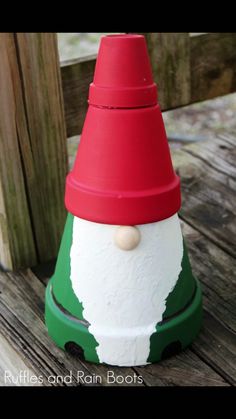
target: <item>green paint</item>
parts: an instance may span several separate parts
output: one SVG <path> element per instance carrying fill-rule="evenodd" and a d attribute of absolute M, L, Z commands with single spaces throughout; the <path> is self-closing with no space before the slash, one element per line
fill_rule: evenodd
<path fill-rule="evenodd" d="M 195 338 L 199 332 L 202 322 L 202 298 L 201 289 L 198 281 L 195 282 L 197 287 L 196 292 L 194 299 L 190 305 L 182 312 L 178 315 L 170 320 L 156 326 L 156 332 L 151 336 L 150 341 L 150 353 L 148 358 L 148 362 L 156 362 L 161 360 L 163 351 L 171 344 L 174 342 L 180 342 L 182 349 L 186 348 Z"/>
<path fill-rule="evenodd" d="M 58 303 L 70 313 L 74 316 L 81 320 L 84 320 L 82 312 L 83 312 L 83 306 L 74 293 L 70 277 L 70 252 L 72 243 L 73 231 L 73 222 L 74 218 L 72 214 L 68 213 L 57 261 L 55 272 L 47 287 L 46 294 L 46 310 L 45 319 L 49 334 L 59 347 L 64 349 L 64 345 L 71 340 L 82 347 L 84 351 L 85 357 L 93 362 L 98 362 L 97 354 L 95 349 L 98 344 L 92 334 L 91 335 L 86 327 L 70 319 L 57 307 L 52 298 L 51 292 L 48 288 L 52 287 L 53 293 Z"/>
<path fill-rule="evenodd" d="M 163 317 L 164 319 L 172 315 L 177 312 L 183 307 L 187 305 L 194 293 L 196 285 L 195 284 L 195 279 L 192 273 L 191 266 L 189 261 L 188 254 L 185 242 L 183 241 L 184 250 L 182 262 L 182 269 L 177 282 L 172 292 L 168 295 L 166 306 L 166 310 Z"/>
<path fill-rule="evenodd" d="M 80 319 L 83 319 L 83 308 L 82 304 L 78 299 L 75 294 L 73 290 L 71 281 L 70 276 L 70 252 L 72 243 L 73 231 L 73 222 L 74 218 L 72 214 L 68 213 L 60 248 L 57 261 L 55 272 L 52 278 L 53 292 L 55 296 L 57 301 L 68 311 L 74 316 Z"/>
<path fill-rule="evenodd" d="M 51 278 L 48 284 L 46 290 L 46 298 L 45 319 L 46 327 L 47 325 L 49 335 L 60 348 L 65 349 L 65 345 L 69 342 L 73 342 L 79 345 L 84 351 L 84 356 L 86 360 L 96 363 L 100 363 L 96 351 L 96 347 L 98 344 L 92 334 L 89 333 L 88 329 L 77 321 L 72 319 L 68 316 L 63 313 L 54 302 L 52 297 L 51 288 L 53 282 Z"/>
<path fill-rule="evenodd" d="M 86 327 L 77 320 L 65 314 L 55 303 L 52 297 L 51 288 L 58 303 L 68 312 L 77 319 L 84 320 L 82 315 L 83 309 L 82 303 L 78 300 L 72 288 L 70 276 L 70 251 L 72 243 L 73 229 L 73 221 L 74 217 L 69 213 L 67 219 L 60 248 L 55 272 L 46 289 L 46 302 L 45 319 L 49 334 L 59 347 L 63 349 L 67 342 L 74 342 L 81 346 L 84 351 L 85 359 L 95 363 L 100 363 L 96 351 L 98 344 L 93 336 Z M 187 252 L 186 246 L 184 243 L 184 253 L 182 263 L 182 270 L 176 285 L 168 297 L 167 300 L 166 310 L 163 317 L 164 323 L 159 323 L 156 327 L 156 332 L 150 337 L 150 351 L 148 362 L 156 362 L 161 360 L 162 354 L 165 348 L 170 344 L 176 341 L 180 342 L 182 349 L 189 345 L 198 333 L 201 326 L 202 318 L 202 300 L 200 286 L 193 276 Z M 197 288 L 194 298 L 193 297 L 195 288 Z"/>
<path fill-rule="evenodd" d="M 167 299 L 165 312 L 163 316 L 163 324 L 162 322 L 156 325 L 156 332 L 151 335 L 150 342 L 150 352 L 148 362 L 156 362 L 161 360 L 162 354 L 165 348 L 173 342 L 179 342 L 183 350 L 194 340 L 200 329 L 202 321 L 202 297 L 199 282 L 194 278 L 188 256 L 186 245 L 183 239 L 184 251 L 182 262 L 182 269 L 177 282 L 173 290 L 169 295 Z M 180 313 L 176 315 L 176 317 L 174 313 Z M 172 316 L 170 320 L 167 319 Z"/>
<path fill-rule="evenodd" d="M 197 281 L 197 290 L 194 299 L 187 309 L 172 319 L 156 327 L 156 332 L 151 336 L 150 343 L 150 352 L 148 362 L 154 363 L 161 360 L 163 352 L 168 345 L 176 341 L 180 342 L 183 349 L 189 345 L 196 337 L 200 329 L 202 321 L 202 302 L 201 289 Z M 85 359 L 90 362 L 99 363 L 99 361 L 96 350 L 97 343 L 95 339 L 89 332 L 87 328 L 64 314 L 54 303 L 50 290 L 51 280 L 46 288 L 46 310 L 45 319 L 49 334 L 58 346 L 63 349 L 67 342 L 74 342 L 83 347 Z"/>

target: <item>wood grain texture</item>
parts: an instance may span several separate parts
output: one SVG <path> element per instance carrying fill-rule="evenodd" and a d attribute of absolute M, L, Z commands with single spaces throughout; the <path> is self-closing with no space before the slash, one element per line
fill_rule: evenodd
<path fill-rule="evenodd" d="M 178 355 L 162 362 L 158 364 L 153 364 L 143 367 L 135 367 L 135 369 L 144 379 L 147 385 L 152 386 L 193 386 L 201 387 L 202 386 L 228 386 L 229 384 L 216 372 L 206 363 L 204 358 L 200 359 L 192 350 L 188 348 L 185 351 Z"/>
<path fill-rule="evenodd" d="M 20 33 L 15 36 L 21 75 L 21 80 L 30 142 L 31 158 L 28 150 L 24 150 L 24 139 L 20 138 L 22 144 L 22 156 L 25 163 L 25 172 L 31 211 L 31 215 L 39 261 L 49 260 L 57 254 L 59 244 L 65 220 L 64 195 L 65 178 L 67 171 L 66 132 L 65 130 L 63 105 L 56 36 L 55 34 L 40 33 Z M 33 174 L 29 165 L 33 164 Z"/>
<path fill-rule="evenodd" d="M 164 109 L 168 109 L 185 105 L 190 102 L 190 38 L 188 33 L 146 33 L 145 35 L 152 67 L 154 80 L 157 84 L 158 88 L 158 99 L 162 108 Z"/>
<path fill-rule="evenodd" d="M 48 335 L 44 323 L 44 301 L 45 287 L 33 274 L 29 269 L 27 272 L 15 273 L 0 273 L 0 331 L 10 340 L 11 344 L 16 351 L 27 358 L 32 369 L 39 375 L 43 376 L 44 382 L 49 386 L 48 379 L 51 376 L 65 376 L 71 374 L 72 378 L 72 385 L 83 385 L 83 383 L 78 383 L 77 378 L 78 371 L 82 371 L 86 375 L 90 375 L 97 374 L 101 376 L 103 385 L 107 385 L 107 371 L 111 368 L 103 366 L 97 366 L 81 361 L 59 349 L 51 340 Z M 112 368 L 114 372 L 115 376 L 124 374 L 127 375 L 134 374 L 133 370 L 129 368 Z"/>
<path fill-rule="evenodd" d="M 226 381 L 232 385 L 236 386 L 236 368 L 235 364 L 236 352 L 236 334 L 229 331 L 206 310 L 204 312 L 204 322 L 202 331 L 197 340 L 192 345 L 193 351 L 212 367 L 216 372 L 223 376 Z"/>
<path fill-rule="evenodd" d="M 183 230 L 187 245 L 189 250 L 192 268 L 202 287 L 203 293 L 204 317 L 203 327 L 198 339 L 191 345 L 194 352 L 206 361 L 214 370 L 223 375 L 229 383 L 236 385 L 236 306 L 235 302 L 236 288 L 236 259 L 218 247 L 198 231 L 187 224 L 183 222 Z"/>
<path fill-rule="evenodd" d="M 236 178 L 231 174 L 235 171 L 233 157 L 235 154 L 235 145 L 230 144 L 223 139 L 216 138 L 212 141 L 202 142 L 197 148 L 195 144 L 187 145 L 182 151 L 177 152 L 173 155 L 175 167 L 181 178 L 182 196 L 182 207 L 180 213 L 181 217 L 197 230 L 231 255 L 236 257 L 236 209 L 235 205 L 236 183 Z M 209 156 L 209 150 L 212 146 L 212 152 Z M 221 162 L 225 159 L 225 163 Z"/>
<path fill-rule="evenodd" d="M 88 102 L 87 104 L 88 97 L 89 85 L 92 81 L 96 60 L 94 55 L 89 57 L 67 62 L 61 65 L 61 71 L 63 92 L 65 107 L 65 113 L 67 133 L 67 138 L 81 133 L 83 127 L 84 119 L 87 110 Z"/>
<path fill-rule="evenodd" d="M 32 369 L 27 367 L 27 360 L 24 359 L 16 352 L 5 338 L 5 337 L 0 334 L 0 346 L 1 350 L 0 363 L 0 386 L 35 386 L 37 381 L 34 377 L 35 373 Z M 38 387 L 42 385 L 41 383 L 38 383 Z"/>
<path fill-rule="evenodd" d="M 203 291 L 204 313 L 204 323 L 201 332 L 190 348 L 175 357 L 155 365 L 137 368 L 117 368 L 88 364 L 73 357 L 57 348 L 48 336 L 44 323 L 44 297 L 46 280 L 39 280 L 30 270 L 13 273 L 0 272 L 0 350 L 3 355 L 0 361 L 0 383 L 3 383 L 3 371 L 8 367 L 17 374 L 21 367 L 43 378 L 43 385 L 54 385 L 48 382 L 48 377 L 72 374 L 72 385 L 78 385 L 77 376 L 78 369 L 88 375 L 97 374 L 102 376 L 102 385 L 107 385 L 107 371 L 111 369 L 115 374 L 125 376 L 137 373 L 143 377 L 145 385 L 176 385 L 219 386 L 236 385 L 236 306 L 235 302 L 236 286 L 236 211 L 235 207 L 236 177 L 236 132 L 209 141 L 189 145 L 173 153 L 174 165 L 181 177 L 182 191 L 182 208 L 180 214 L 183 229 L 194 273 L 201 283 Z M 48 174 L 50 170 L 49 165 L 55 156 L 56 164 L 61 165 L 59 154 L 54 154 L 54 125 L 60 130 L 60 123 L 53 120 L 46 143 L 41 147 L 40 129 L 44 132 L 48 130 L 48 122 L 38 124 L 36 116 L 40 114 L 43 121 L 55 105 L 54 100 L 61 103 L 56 86 L 52 101 L 46 104 L 49 93 L 46 88 L 45 97 L 38 92 L 36 103 L 32 98 L 35 90 L 44 88 L 45 73 L 36 69 L 33 76 L 30 71 L 40 64 L 35 62 L 37 56 L 41 64 L 50 61 L 45 49 L 56 44 L 53 36 L 47 45 L 40 35 L 38 46 L 28 41 L 35 39 L 35 34 L 16 34 L 0 34 L 0 86 L 1 90 L 0 107 L 0 122 L 0 246 L 2 260 L 11 267 L 23 260 L 25 264 L 29 260 L 34 263 L 39 260 L 38 246 L 48 248 L 49 244 L 35 225 L 38 217 L 44 220 L 43 231 L 48 233 L 47 215 L 40 213 L 43 209 L 39 201 L 54 184 L 51 180 L 42 180 L 43 190 L 34 192 L 34 187 L 38 186 L 37 179 L 41 179 L 43 169 Z M 59 193 L 65 173 L 65 169 L 51 173 L 59 186 L 54 199 L 57 206 L 60 200 Z M 80 108 L 74 107 L 70 119 L 82 108 L 85 113 L 85 106 L 82 95 Z M 48 77 L 56 79 L 59 74 L 50 69 Z M 226 62 L 232 51 L 229 47 L 222 59 Z M 61 137 L 57 152 L 66 145 Z M 50 246 L 58 240 L 54 232 Z M 64 154 L 62 167 L 66 167 L 66 155 Z M 206 88 L 212 94 L 211 81 Z M 73 82 L 69 90 L 73 98 Z M 232 34 L 224 34 L 229 41 Z M 76 80 L 78 68 L 72 76 Z M 90 78 L 89 71 L 89 67 L 84 71 Z M 206 34 L 216 39 L 216 34 Z M 202 58 L 206 52 L 202 48 L 201 53 Z M 199 67 L 193 77 L 198 77 Z M 50 160 L 45 159 L 45 154 L 50 156 Z M 49 209 L 49 218 L 54 214 Z M 65 385 L 61 381 L 55 385 Z M 75 123 L 73 130 L 79 128 Z"/>
<path fill-rule="evenodd" d="M 194 37 L 191 38 L 191 53 L 190 57 L 191 79 L 191 101 L 194 102 L 200 101 L 235 92 L 236 88 L 236 33 L 209 33 Z"/>
<path fill-rule="evenodd" d="M 195 275 L 201 283 L 203 294 L 204 316 L 202 329 L 199 335 L 190 348 L 186 350 L 181 354 L 176 357 L 165 361 L 160 364 L 153 365 L 143 368 L 135 368 L 144 378 L 149 385 L 155 385 L 158 381 L 160 374 L 160 369 L 165 379 L 165 385 L 173 385 L 177 382 L 181 385 L 220 385 L 224 385 L 218 374 L 231 384 L 236 386 L 236 306 L 235 302 L 236 288 L 236 259 L 225 252 L 215 245 L 201 233 L 193 228 L 185 222 L 181 222 L 182 226 L 183 232 L 188 249 L 193 271 Z M 198 365 L 199 358 L 203 360 L 208 365 Z M 215 377 L 211 370 L 209 375 L 209 367 L 218 373 Z M 193 353 L 198 356 L 193 358 Z M 173 375 L 175 378 L 173 382 Z"/>
<path fill-rule="evenodd" d="M 200 34 L 196 36 L 190 36 L 186 33 L 145 33 L 153 70 L 153 76 L 158 85 L 159 102 L 163 111 L 224 95 L 236 91 L 236 33 Z M 61 63 L 61 68 L 67 132 L 68 137 L 81 133 L 87 107 L 88 91 L 89 83 L 92 82 L 96 55 L 85 58 Z"/>
<path fill-rule="evenodd" d="M 185 382 L 189 385 L 202 385 L 204 382 L 209 385 L 227 385 L 226 381 L 189 350 L 184 352 L 176 358 L 173 358 L 169 365 L 170 360 L 158 365 L 142 368 L 122 368 L 91 364 L 77 359 L 57 348 L 48 336 L 44 323 L 44 299 L 45 287 L 34 275 L 31 270 L 17 273 L 0 273 L 0 330 L 6 335 L 14 349 L 22 356 L 26 357 L 30 366 L 38 375 L 42 375 L 46 384 L 50 375 L 60 375 L 65 376 L 72 372 L 72 385 L 77 385 L 77 376 L 78 370 L 83 372 L 88 375 L 96 374 L 102 377 L 102 385 L 111 385 L 107 379 L 107 372 L 112 370 L 116 376 L 141 375 L 145 385 L 181 385 Z M 154 374 L 152 367 L 156 371 L 155 376 L 151 376 Z M 187 378 L 191 372 L 191 378 Z"/>
<path fill-rule="evenodd" d="M 13 34 L 6 34 L 2 33 L 0 36 L 0 89 L 1 93 L 0 102 L 0 264 L 5 268 L 11 269 L 18 266 L 33 264 L 36 262 L 36 252 L 32 228 L 30 220 L 30 210 L 28 204 L 27 193 L 24 175 L 21 149 L 19 139 L 20 134 L 28 143 L 28 134 L 24 109 L 19 70 L 16 53 L 14 38 Z M 19 133 L 19 123 L 21 131 Z"/>
<path fill-rule="evenodd" d="M 236 259 L 233 251 L 229 245 L 229 239 L 233 243 L 234 238 L 231 233 L 233 218 L 221 217 L 226 223 L 217 222 L 222 210 L 234 211 L 232 193 L 234 197 L 231 183 L 234 178 L 235 163 L 234 156 L 236 145 L 232 134 L 211 141 L 187 146 L 173 153 L 174 164 L 181 177 L 183 202 L 181 213 L 183 233 L 187 244 L 194 274 L 200 281 L 203 289 L 204 321 L 200 334 L 190 347 L 177 356 L 154 365 L 132 368 L 116 368 L 90 364 L 75 358 L 57 348 L 48 336 L 44 324 L 44 294 L 46 281 L 41 278 L 47 276 L 46 271 L 40 274 L 40 280 L 29 270 L 24 272 L 0 274 L 0 330 L 18 356 L 26 358 L 28 368 L 43 376 L 45 385 L 49 385 L 48 380 L 49 375 L 67 375 L 72 370 L 72 385 L 78 385 L 76 378 L 79 370 L 89 375 L 96 374 L 102 376 L 102 385 L 110 385 L 107 381 L 107 370 L 113 370 L 116 376 L 120 375 L 124 377 L 136 373 L 142 376 L 145 386 L 172 386 L 192 385 L 201 386 L 224 386 L 236 384 L 236 306 L 235 302 L 236 284 Z"/>
<path fill-rule="evenodd" d="M 0 238 L 5 242 L 0 246 L 5 249 L 1 254 L 1 263 L 6 268 L 17 268 L 21 266 L 30 266 L 38 262 L 50 259 L 56 256 L 65 219 L 64 198 L 64 186 L 67 167 L 66 134 L 65 130 L 63 104 L 58 55 L 56 38 L 55 34 L 39 33 L 0 34 L 1 50 L 1 71 L 0 75 L 1 91 L 0 106 L 1 166 L 0 187 L 1 221 L 2 226 Z"/>
<path fill-rule="evenodd" d="M 215 317 L 223 326 L 234 333 L 236 333 L 236 306 L 235 302 L 236 288 L 236 259 L 220 248 L 199 232 L 184 222 L 183 227 L 184 236 L 186 239 L 191 259 L 193 269 L 202 286 L 206 308 L 211 315 Z"/>

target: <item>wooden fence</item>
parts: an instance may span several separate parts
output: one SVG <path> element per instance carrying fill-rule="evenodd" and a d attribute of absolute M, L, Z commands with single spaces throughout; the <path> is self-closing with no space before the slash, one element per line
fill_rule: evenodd
<path fill-rule="evenodd" d="M 66 62 L 59 64 L 56 35 L 51 33 L 0 33 L 0 264 L 7 269 L 14 269 L 25 266 L 31 266 L 51 259 L 57 255 L 65 218 L 64 199 L 64 191 L 65 177 L 68 169 L 66 143 L 66 138 L 81 133 L 87 106 L 88 87 L 92 80 L 96 56 Z M 215 33 L 192 36 L 186 33 L 146 33 L 146 37 L 152 64 L 154 78 L 158 85 L 159 99 L 162 110 L 167 110 L 227 94 L 236 91 L 236 33 Z"/>

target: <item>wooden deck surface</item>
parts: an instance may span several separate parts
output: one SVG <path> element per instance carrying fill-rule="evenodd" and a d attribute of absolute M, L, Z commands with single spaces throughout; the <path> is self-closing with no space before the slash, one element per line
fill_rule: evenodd
<path fill-rule="evenodd" d="M 0 272 L 0 385 L 10 385 L 10 375 L 15 379 L 15 385 L 115 385 L 107 382 L 107 372 L 112 370 L 119 383 L 129 376 L 140 375 L 143 380 L 142 384 L 135 383 L 135 377 L 131 384 L 141 386 L 183 386 L 228 386 L 236 384 L 236 132 L 204 142 L 190 145 L 172 153 L 175 167 L 181 177 L 182 185 L 182 208 L 180 214 L 184 234 L 188 247 L 194 273 L 201 283 L 203 291 L 204 321 L 201 333 L 191 346 L 180 354 L 158 364 L 132 368 L 117 368 L 91 364 L 81 361 L 57 348 L 48 336 L 44 323 L 44 295 L 47 279 L 43 269 L 16 272 Z M 67 383 L 62 383 L 61 377 L 67 377 Z M 101 377 L 102 383 L 94 375 Z M 80 375 L 78 380 L 78 370 Z"/>

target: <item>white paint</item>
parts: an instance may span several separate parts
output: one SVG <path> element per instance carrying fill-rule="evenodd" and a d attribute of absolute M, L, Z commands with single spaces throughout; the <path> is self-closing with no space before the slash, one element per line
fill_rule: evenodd
<path fill-rule="evenodd" d="M 111 365 L 128 366 L 143 365 L 147 363 L 150 347 L 150 337 L 155 330 L 156 324 L 161 321 L 166 308 L 166 299 L 174 287 L 181 271 L 181 265 L 183 254 L 183 243 L 178 214 L 159 222 L 137 226 L 141 235 L 141 241 L 135 249 L 128 251 L 119 249 L 114 243 L 114 239 L 118 226 L 94 223 L 75 217 L 73 227 L 73 240 L 70 253 L 71 261 L 71 279 L 74 292 L 84 307 L 83 316 L 90 324 L 89 330 L 94 336 L 99 345 L 96 349 L 100 361 Z"/>

